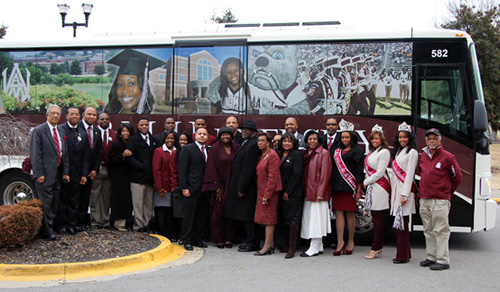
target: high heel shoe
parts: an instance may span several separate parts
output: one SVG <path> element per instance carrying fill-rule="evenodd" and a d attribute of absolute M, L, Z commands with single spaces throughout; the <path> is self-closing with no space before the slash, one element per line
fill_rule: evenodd
<path fill-rule="evenodd" d="M 354 247 L 350 250 L 346 249 L 345 254 L 348 255 L 352 255 L 354 248 Z"/>
<path fill-rule="evenodd" d="M 274 247 L 269 247 L 267 251 L 263 252 L 258 251 L 254 253 L 254 256 L 258 256 L 271 255 L 273 252 L 274 254 Z"/>
<path fill-rule="evenodd" d="M 333 256 L 339 256 L 343 253 L 345 253 L 345 249 L 347 244 L 348 243 L 344 242 L 342 248 L 339 250 L 337 250 L 333 252 Z M 352 254 L 352 251 L 351 252 Z"/>
<path fill-rule="evenodd" d="M 381 249 L 376 251 L 374 250 L 370 250 L 370 253 L 365 256 L 365 259 L 370 259 L 381 258 L 382 256 L 382 252 L 383 250 Z"/>

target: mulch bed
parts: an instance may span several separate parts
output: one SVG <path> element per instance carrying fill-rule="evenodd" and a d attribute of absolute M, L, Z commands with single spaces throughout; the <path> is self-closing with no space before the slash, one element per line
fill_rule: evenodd
<path fill-rule="evenodd" d="M 61 239 L 57 241 L 37 238 L 24 246 L 13 250 L 8 250 L 4 248 L 0 248 L 0 263 L 5 264 L 46 264 L 69 263 L 93 261 L 121 257 L 144 252 L 155 248 L 160 245 L 160 240 L 151 236 L 147 233 L 129 232 L 120 232 L 115 230 L 103 229 L 95 229 L 88 231 L 80 232 L 73 236 L 69 235 L 61 236 Z"/>

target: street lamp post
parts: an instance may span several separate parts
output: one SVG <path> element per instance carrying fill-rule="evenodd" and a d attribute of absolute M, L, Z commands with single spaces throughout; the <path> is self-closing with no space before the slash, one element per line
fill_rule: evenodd
<path fill-rule="evenodd" d="M 88 22 L 89 16 L 91 13 L 93 6 L 92 4 L 83 3 L 82 6 L 83 12 L 85 16 L 85 23 L 76 23 L 78 22 L 66 23 L 65 20 L 66 16 L 70 8 L 70 6 L 66 4 L 58 4 L 59 12 L 61 16 L 62 20 L 62 27 L 72 26 L 74 31 L 74 32 L 73 36 L 76 37 L 76 30 L 78 26 L 83 26 L 88 27 Z"/>

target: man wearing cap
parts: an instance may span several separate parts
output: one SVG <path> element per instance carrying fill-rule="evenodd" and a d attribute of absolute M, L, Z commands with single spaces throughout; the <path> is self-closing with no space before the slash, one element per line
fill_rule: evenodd
<path fill-rule="evenodd" d="M 244 140 L 234 159 L 233 167 L 226 199 L 225 212 L 226 217 L 232 219 L 242 221 L 247 235 L 246 244 L 239 247 L 238 251 L 245 252 L 256 251 L 260 249 L 260 239 L 258 235 L 257 226 L 254 222 L 255 211 L 257 196 L 257 188 L 255 175 L 257 162 L 261 153 L 257 145 L 257 139 L 255 136 L 257 129 L 255 123 L 248 119 L 241 128 L 242 136 Z"/>
<path fill-rule="evenodd" d="M 426 245 L 427 258 L 419 263 L 421 267 L 430 267 L 431 270 L 440 270 L 449 269 L 449 252 L 448 243 L 450 232 L 448 217 L 451 204 L 451 197 L 462 180 L 462 174 L 455 156 L 449 152 L 443 149 L 439 130 L 432 128 L 427 131 L 425 137 L 427 147 L 423 148 L 419 165 L 421 172 L 421 177 L 419 194 L 420 200 L 420 215 L 422 220 Z"/>

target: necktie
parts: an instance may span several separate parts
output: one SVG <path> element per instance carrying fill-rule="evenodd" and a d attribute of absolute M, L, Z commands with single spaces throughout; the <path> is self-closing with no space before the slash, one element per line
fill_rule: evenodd
<path fill-rule="evenodd" d="M 90 148 L 93 148 L 92 135 L 92 128 L 90 125 L 88 128 L 88 134 L 90 146 Z"/>
<path fill-rule="evenodd" d="M 332 139 L 334 138 L 330 137 L 329 136 L 328 149 L 330 151 L 332 144 Z"/>
<path fill-rule="evenodd" d="M 104 138 L 106 146 L 108 146 L 108 137 L 107 130 L 104 130 Z"/>
<path fill-rule="evenodd" d="M 145 141 L 148 145 L 149 146 L 148 136 L 146 134 Z"/>
<path fill-rule="evenodd" d="M 53 136 L 57 151 L 58 157 L 58 167 L 61 163 L 61 153 L 59 141 L 56 131 L 56 127 L 54 127 L 53 130 Z"/>
<path fill-rule="evenodd" d="M 201 149 L 202 154 L 205 162 L 206 162 L 205 147 L 206 146 L 202 146 Z"/>

